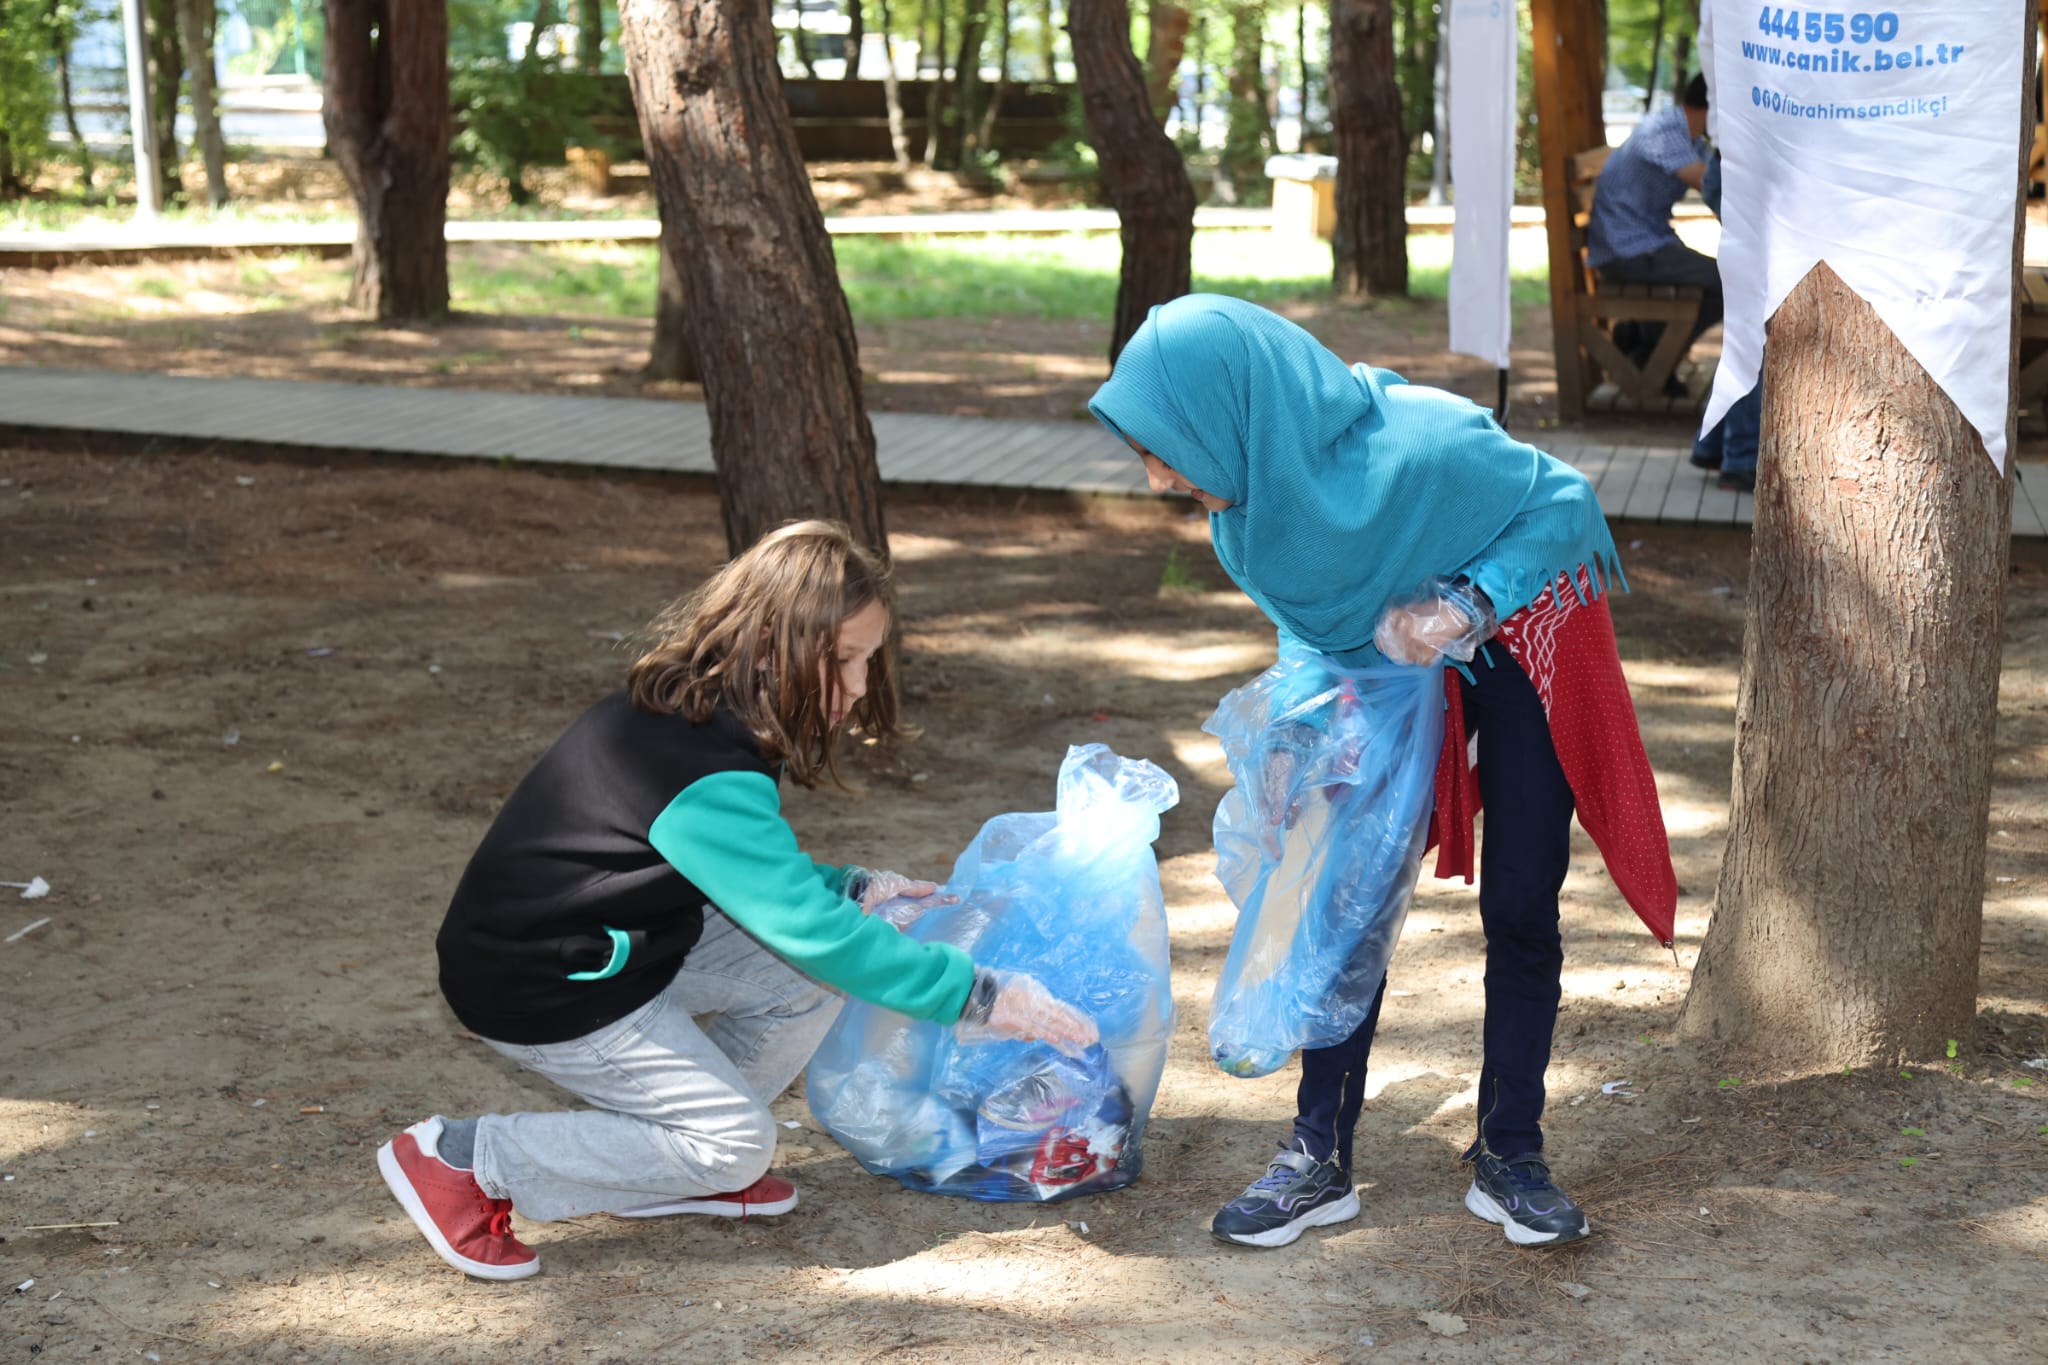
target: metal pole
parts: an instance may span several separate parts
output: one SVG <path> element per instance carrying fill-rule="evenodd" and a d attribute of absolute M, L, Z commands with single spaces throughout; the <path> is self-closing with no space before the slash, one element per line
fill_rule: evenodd
<path fill-rule="evenodd" d="M 132 146 L 136 181 L 136 217 L 141 220 L 154 220 L 162 210 L 161 185 L 158 172 L 159 152 L 153 120 L 150 115 L 146 51 L 141 0 L 122 0 Z"/>

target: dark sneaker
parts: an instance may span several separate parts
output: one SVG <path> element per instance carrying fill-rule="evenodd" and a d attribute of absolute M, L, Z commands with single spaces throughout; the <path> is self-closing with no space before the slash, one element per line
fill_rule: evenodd
<path fill-rule="evenodd" d="M 378 1150 L 378 1166 L 387 1185 L 436 1252 L 450 1264 L 469 1275 L 494 1280 L 522 1279 L 539 1271 L 538 1255 L 511 1235 L 512 1202 L 487 1196 L 469 1170 L 453 1167 L 439 1157 L 437 1147 L 444 1122 L 437 1116 L 407 1129 Z"/>
<path fill-rule="evenodd" d="M 764 1175 L 751 1185 L 739 1191 L 688 1198 L 619 1211 L 618 1216 L 630 1218 L 651 1218 L 691 1214 L 739 1218 L 781 1215 L 795 1208 L 798 1201 L 797 1191 L 790 1182 L 774 1175 Z"/>
<path fill-rule="evenodd" d="M 1743 493 L 1753 493 L 1756 485 L 1756 475 L 1754 470 L 1729 470 L 1724 468 L 1718 477 L 1717 486 L 1722 490 Z"/>
<path fill-rule="evenodd" d="M 1298 1239 L 1305 1229 L 1347 1221 L 1359 1215 L 1360 1204 L 1347 1172 L 1331 1162 L 1317 1161 L 1298 1148 L 1280 1150 L 1264 1176 L 1219 1211 L 1212 1222 L 1212 1233 L 1217 1239 L 1242 1245 L 1266 1248 L 1288 1245 Z"/>
<path fill-rule="evenodd" d="M 1475 1157 L 1474 1181 L 1465 1198 L 1465 1207 L 1481 1218 L 1501 1226 L 1508 1240 L 1517 1245 L 1545 1245 L 1580 1240 L 1591 1232 L 1583 1211 L 1552 1182 L 1548 1166 L 1540 1154 L 1531 1153 L 1504 1159 L 1485 1151 Z"/>

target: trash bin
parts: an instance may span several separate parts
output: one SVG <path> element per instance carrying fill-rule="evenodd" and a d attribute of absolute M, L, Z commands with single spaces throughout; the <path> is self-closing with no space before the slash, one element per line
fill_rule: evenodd
<path fill-rule="evenodd" d="M 1290 237 L 1330 240 L 1334 235 L 1336 158 L 1328 155 L 1288 154 L 1268 158 L 1264 172 L 1273 183 L 1273 232 Z"/>

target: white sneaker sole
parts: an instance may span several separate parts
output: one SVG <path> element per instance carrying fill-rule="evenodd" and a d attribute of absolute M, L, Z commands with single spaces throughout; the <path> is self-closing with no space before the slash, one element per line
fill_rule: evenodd
<path fill-rule="evenodd" d="M 1255 1234 L 1221 1233 L 1221 1239 L 1242 1245 L 1263 1248 L 1273 1248 L 1292 1244 L 1307 1228 L 1331 1225 L 1358 1217 L 1362 1207 L 1354 1189 L 1336 1203 L 1320 1206 L 1279 1227 Z"/>
<path fill-rule="evenodd" d="M 615 1216 L 636 1219 L 655 1218 L 684 1215 L 700 1215 L 735 1218 L 776 1216 L 790 1212 L 798 1205 L 798 1194 L 793 1190 L 789 1197 L 780 1201 L 741 1204 L 730 1200 L 689 1199 L 646 1206 L 637 1209 L 616 1211 Z"/>
<path fill-rule="evenodd" d="M 378 1166 L 384 1182 L 404 1208 L 414 1224 L 441 1258 L 465 1274 L 489 1280 L 515 1280 L 532 1276 L 540 1270 L 538 1258 L 519 1265 L 492 1265 L 466 1257 L 455 1250 L 434 1222 L 396 1157 L 392 1143 L 387 1142 L 378 1149 Z"/>
<path fill-rule="evenodd" d="M 1468 1210 L 1480 1218 L 1501 1227 L 1508 1241 L 1516 1245 L 1529 1246 L 1578 1241 L 1590 1235 L 1590 1226 L 1583 1219 L 1576 1233 L 1544 1232 L 1528 1228 L 1515 1221 L 1507 1211 L 1474 1181 L 1463 1200 Z"/>

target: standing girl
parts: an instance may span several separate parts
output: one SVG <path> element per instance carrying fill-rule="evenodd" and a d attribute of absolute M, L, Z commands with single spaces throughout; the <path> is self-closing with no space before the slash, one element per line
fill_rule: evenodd
<path fill-rule="evenodd" d="M 779 810 L 780 775 L 808 786 L 836 773 L 831 746 L 848 723 L 875 737 L 897 733 L 896 702 L 884 645 L 891 631 L 887 570 L 837 523 L 810 521 L 773 532 L 655 620 L 653 645 L 630 669 L 626 685 L 575 720 L 507 800 L 462 877 L 437 939 L 441 988 L 458 1019 L 493 1048 L 587 1102 L 589 1109 L 421 1121 L 379 1149 L 380 1173 L 437 1254 L 471 1276 L 514 1280 L 538 1271 L 537 1255 L 511 1234 L 511 1212 L 540 1222 L 602 1211 L 628 1216 L 781 1214 L 796 1206 L 795 1188 L 768 1173 L 776 1132 L 768 1106 L 805 1066 L 847 994 L 975 1036 L 1033 1038 L 1076 1049 L 1096 1041 L 1095 1025 L 1027 976 L 992 975 L 952 945 L 918 943 L 863 912 L 896 895 L 930 896 L 932 883 L 809 860 Z"/>
<path fill-rule="evenodd" d="M 1472 817 L 1483 800 L 1487 821 L 1479 902 L 1487 946 L 1482 1066 L 1468 1208 L 1521 1245 L 1566 1242 L 1588 1235 L 1586 1216 L 1550 1177 L 1540 1123 L 1563 964 L 1558 909 L 1574 806 L 1622 891 L 1662 942 L 1670 943 L 1677 891 L 1652 775 L 1640 743 L 1602 589 L 1615 567 L 1614 546 L 1589 483 L 1571 467 L 1508 436 L 1471 402 L 1363 365 L 1350 367 L 1297 326 L 1244 301 L 1194 294 L 1155 309 L 1122 352 L 1090 410 L 1141 455 L 1155 491 L 1188 493 L 1206 509 L 1221 565 L 1277 626 L 1282 657 L 1314 650 L 1345 666 L 1436 663 L 1446 649 L 1499 637 L 1465 668 L 1446 674 L 1447 729 L 1437 780 L 1438 875 L 1471 874 Z M 1356 1217 L 1352 1133 L 1362 1107 L 1368 1055 L 1385 989 L 1384 978 L 1360 1028 L 1337 1046 L 1303 1050 L 1294 1132 L 1263 1176 L 1215 1215 L 1213 1234 L 1256 1247 L 1290 1244 L 1304 1229 Z M 1465 758 L 1476 731 L 1477 774 Z"/>

